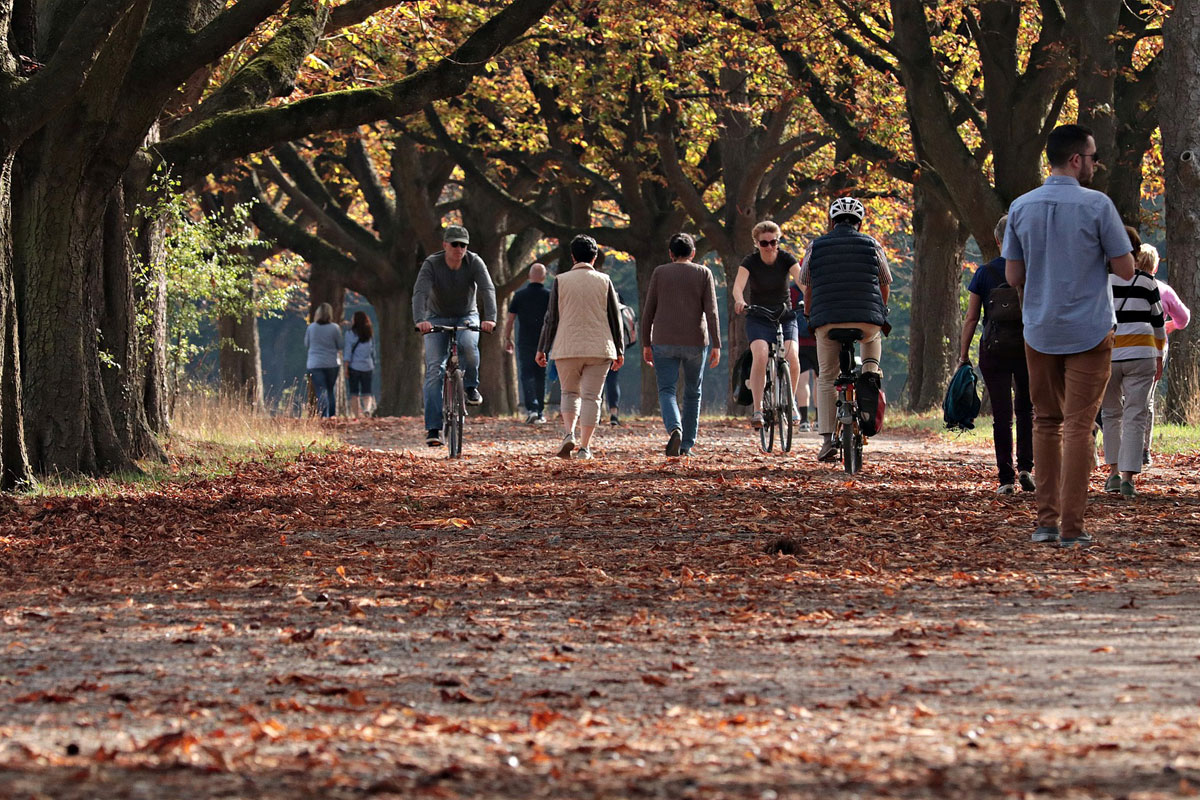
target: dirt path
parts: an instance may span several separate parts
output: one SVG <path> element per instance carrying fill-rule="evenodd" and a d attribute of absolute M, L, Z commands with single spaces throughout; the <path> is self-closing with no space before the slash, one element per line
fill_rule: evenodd
<path fill-rule="evenodd" d="M 227 479 L 120 497 L 19 504 L 0 515 L 3 618 L 0 634 L 0 797 L 452 797 L 553 798 L 1004 797 L 1139 798 L 1194 796 L 1200 787 L 1200 486 L 1196 456 L 1159 458 L 1135 503 L 1095 495 L 1088 522 L 1102 545 L 1080 554 L 1031 545 L 1032 496 L 996 497 L 989 450 L 919 438 L 879 438 L 869 445 L 866 470 L 855 479 L 814 459 L 816 439 L 799 442 L 795 456 L 762 456 L 741 425 L 707 422 L 694 458 L 666 461 L 659 427 L 649 421 L 601 431 L 594 463 L 551 459 L 558 431 L 493 420 L 471 424 L 465 458 L 455 464 L 422 444 L 419 420 L 343 424 L 339 431 L 353 447 L 276 470 L 250 466 Z M 767 552 L 784 537 L 790 553 Z"/>

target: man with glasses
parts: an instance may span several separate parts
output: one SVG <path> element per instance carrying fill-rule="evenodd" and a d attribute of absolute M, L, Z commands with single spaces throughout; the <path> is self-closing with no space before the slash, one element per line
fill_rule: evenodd
<path fill-rule="evenodd" d="M 1033 444 L 1038 512 L 1032 541 L 1068 547 L 1089 547 L 1094 541 L 1083 529 L 1089 477 L 1095 463 L 1091 431 L 1110 376 L 1115 320 L 1108 271 L 1127 281 L 1135 275 L 1132 245 L 1113 202 L 1105 194 L 1085 188 L 1100 161 L 1092 131 L 1080 125 L 1062 125 L 1050 133 L 1045 147 L 1051 173 L 1042 186 L 1017 198 L 1011 205 L 1002 249 L 1008 282 L 1022 291 L 1025 351 L 1035 415 Z"/>
<path fill-rule="evenodd" d="M 449 344 L 447 333 L 430 333 L 434 325 L 476 325 L 488 332 L 494 329 L 497 312 L 495 289 L 486 265 L 479 255 L 468 250 L 469 236 L 465 226 L 451 225 L 446 227 L 443 239 L 444 249 L 427 257 L 421 267 L 413 290 L 412 309 L 417 328 L 424 334 L 425 377 L 424 382 L 424 415 L 428 446 L 442 445 L 441 430 L 443 424 L 442 385 Z M 460 330 L 457 334 L 459 355 L 464 371 L 464 385 L 468 405 L 479 405 L 484 401 L 478 390 L 479 378 L 478 332 Z M 476 299 L 477 291 L 483 298 L 483 319 L 481 323 Z"/>
<path fill-rule="evenodd" d="M 778 313 L 790 312 L 791 307 L 788 280 L 798 280 L 800 265 L 795 256 L 780 247 L 781 230 L 775 222 L 763 221 L 754 226 L 752 233 L 757 250 L 745 258 L 738 269 L 732 293 L 735 314 L 742 314 L 748 305 L 762 306 Z M 770 344 L 776 341 L 776 326 L 774 322 L 749 314 L 744 322 L 752 357 L 750 387 L 753 399 L 751 425 L 757 429 L 763 426 L 762 402 Z M 798 327 L 793 313 L 783 324 L 786 357 L 789 364 L 794 399 L 800 372 L 798 349 Z M 745 297 L 747 287 L 750 292 L 749 302 Z M 799 416 L 798 410 L 793 409 L 794 418 Z"/>
<path fill-rule="evenodd" d="M 830 230 L 809 244 L 804 257 L 799 282 L 802 288 L 810 327 L 814 332 L 817 343 L 818 367 L 817 393 L 818 427 L 822 440 L 817 460 L 835 461 L 839 450 L 833 440 L 836 401 L 835 382 L 840 370 L 839 360 L 840 344 L 829 337 L 829 331 L 835 328 L 856 328 L 862 331 L 861 354 L 863 372 L 881 374 L 882 329 L 886 322 L 891 275 L 884 251 L 877 241 L 859 230 L 865 216 L 864 204 L 852 196 L 835 199 L 829 209 Z"/>

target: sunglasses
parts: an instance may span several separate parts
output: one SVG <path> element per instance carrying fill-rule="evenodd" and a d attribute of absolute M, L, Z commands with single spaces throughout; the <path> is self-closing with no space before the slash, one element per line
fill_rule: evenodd
<path fill-rule="evenodd" d="M 1086 154 L 1080 152 L 1080 158 L 1091 158 L 1095 164 L 1101 163 L 1101 159 L 1098 153 Z"/>
<path fill-rule="evenodd" d="M 466 248 L 468 243 L 463 242 L 449 242 L 450 247 L 459 248 Z"/>
<path fill-rule="evenodd" d="M 759 247 L 767 248 L 770 247 L 774 247 L 778 245 L 779 241 L 778 239 L 771 239 L 767 240 L 760 240 L 758 243 Z"/>

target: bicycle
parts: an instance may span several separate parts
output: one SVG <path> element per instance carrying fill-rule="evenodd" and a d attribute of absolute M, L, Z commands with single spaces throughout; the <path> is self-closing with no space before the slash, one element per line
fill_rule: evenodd
<path fill-rule="evenodd" d="M 782 324 L 793 312 L 787 309 L 776 310 L 756 305 L 747 305 L 745 312 L 776 324 L 776 342 L 768 342 L 769 348 L 765 382 L 762 399 L 763 426 L 759 429 L 760 445 L 763 452 L 771 452 L 777 433 L 780 452 L 789 452 L 792 445 L 794 419 L 793 414 L 793 389 L 789 365 L 786 359 L 785 343 Z"/>
<path fill-rule="evenodd" d="M 479 332 L 481 328 L 476 325 L 438 325 L 434 324 L 428 333 L 449 333 L 448 356 L 444 371 L 442 390 L 443 412 L 443 429 L 446 440 L 448 458 L 458 458 L 461 454 L 464 421 L 467 415 L 464 379 L 464 371 L 459 364 L 457 332 L 467 330 Z"/>
<path fill-rule="evenodd" d="M 863 332 L 856 328 L 834 328 L 828 332 L 829 339 L 840 343 L 839 362 L 840 371 L 835 381 L 836 400 L 834 441 L 846 473 L 853 475 L 862 469 L 862 453 L 865 440 L 860 424 L 859 408 L 855 389 L 862 367 L 857 361 L 854 343 L 863 339 Z"/>

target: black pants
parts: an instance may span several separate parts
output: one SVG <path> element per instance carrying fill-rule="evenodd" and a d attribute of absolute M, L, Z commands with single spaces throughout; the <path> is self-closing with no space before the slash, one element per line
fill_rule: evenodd
<path fill-rule="evenodd" d="M 993 437 L 1000 484 L 1011 484 L 1015 482 L 1017 471 L 1031 471 L 1033 467 L 1033 406 L 1030 394 L 1028 368 L 1024 358 L 996 358 L 981 350 L 979 367 L 990 397 L 993 414 Z M 1014 411 L 1016 426 L 1016 471 L 1013 462 L 1013 431 Z"/>
<path fill-rule="evenodd" d="M 518 348 L 518 363 L 519 379 L 523 404 L 527 412 L 541 415 L 544 410 L 546 368 L 538 365 L 535 360 L 536 351 L 536 345 L 529 348 Z"/>
<path fill-rule="evenodd" d="M 610 369 L 605 381 L 605 396 L 609 409 L 614 412 L 618 409 L 621 393 L 618 371 Z"/>

